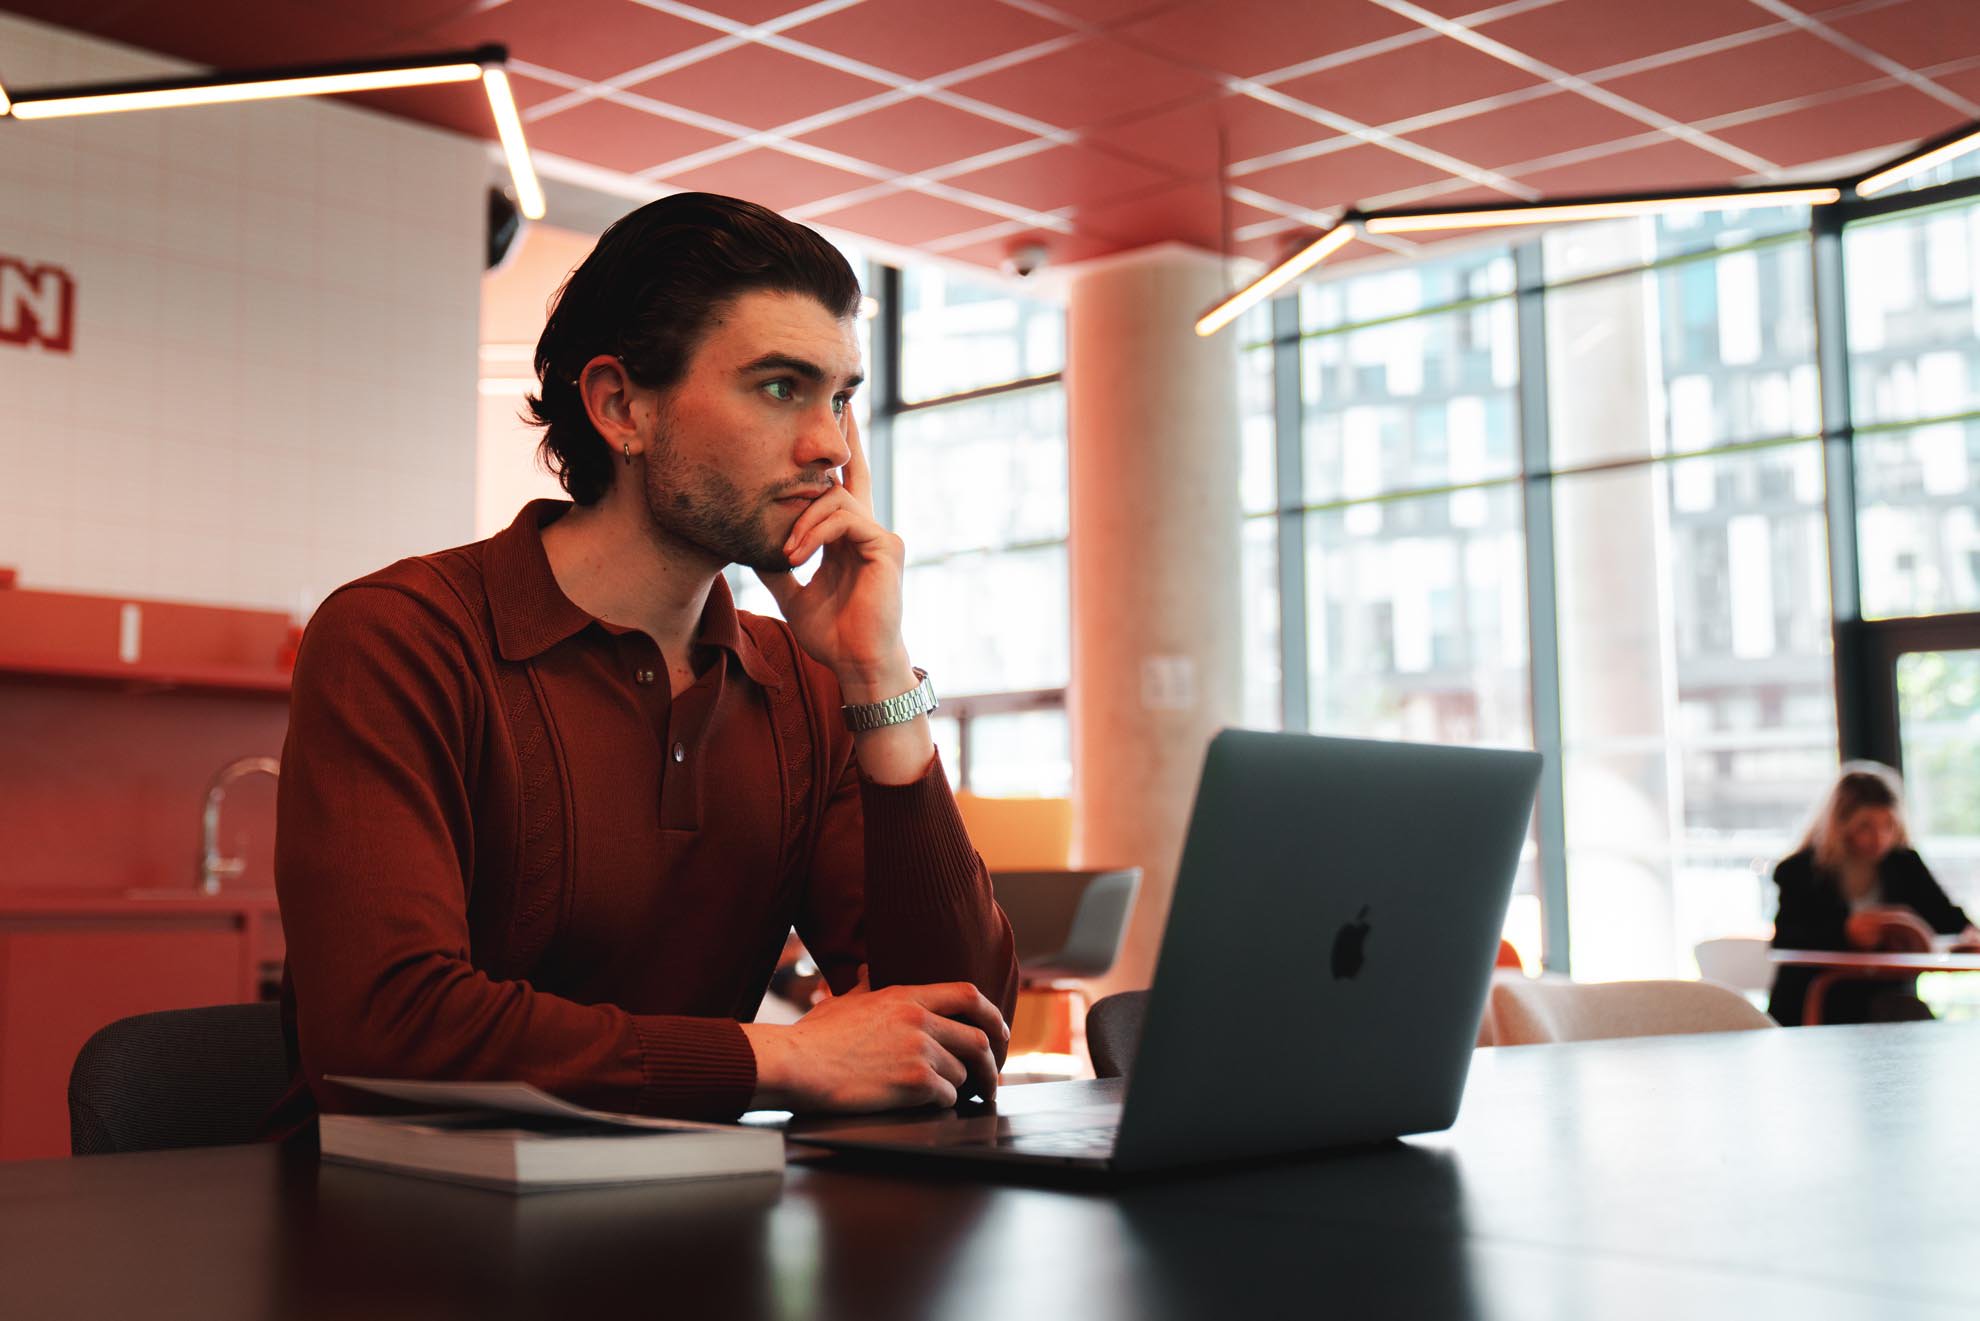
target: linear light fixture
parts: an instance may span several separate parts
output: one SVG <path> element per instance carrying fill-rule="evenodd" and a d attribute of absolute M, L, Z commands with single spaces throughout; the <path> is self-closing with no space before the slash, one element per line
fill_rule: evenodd
<path fill-rule="evenodd" d="M 1344 216 L 1336 225 L 1280 263 L 1209 310 L 1194 324 L 1195 333 L 1202 338 L 1213 335 L 1257 304 L 1268 298 L 1350 242 L 1359 231 L 1355 220 Z"/>
<path fill-rule="evenodd" d="M 7 93 L 3 85 L 0 85 L 0 116 L 4 116 L 9 113 L 11 106 L 11 102 Z"/>
<path fill-rule="evenodd" d="M 530 220 L 542 220 L 546 211 L 544 195 L 532 164 L 518 111 L 505 70 L 498 66 L 491 66 L 482 71 L 481 77 L 516 191 L 517 204 L 523 215 Z"/>
<path fill-rule="evenodd" d="M 1980 150 L 1980 127 L 1968 125 L 1947 136 L 1927 144 L 1914 154 L 1857 182 L 1853 189 L 1859 197 L 1868 197 L 1886 191 L 1907 179 L 1958 157 Z"/>
<path fill-rule="evenodd" d="M 508 56 L 504 47 L 488 46 L 471 50 L 380 60 L 255 70 L 197 76 L 56 87 L 14 94 L 12 116 L 27 120 L 217 104 L 254 100 L 338 94 L 477 80 L 485 65 L 502 65 Z"/>
<path fill-rule="evenodd" d="M 1842 191 L 1834 186 L 1641 195 L 1622 197 L 1574 199 L 1506 207 L 1485 206 L 1429 211 L 1398 211 L 1370 214 L 1362 222 L 1370 233 L 1387 234 L 1556 223 L 1696 211 L 1737 211 L 1768 207 L 1798 205 L 1817 206 L 1838 203 Z"/>
<path fill-rule="evenodd" d="M 542 219 L 546 201 L 530 158 L 515 100 L 504 68 L 509 54 L 504 46 L 491 44 L 472 49 L 365 61 L 262 69 L 196 76 L 56 87 L 15 96 L 11 104 L 13 118 L 31 120 L 273 99 L 330 95 L 474 81 L 482 81 L 515 188 L 518 207 L 528 219 Z M 0 89 L 0 115 L 10 109 L 6 93 Z"/>

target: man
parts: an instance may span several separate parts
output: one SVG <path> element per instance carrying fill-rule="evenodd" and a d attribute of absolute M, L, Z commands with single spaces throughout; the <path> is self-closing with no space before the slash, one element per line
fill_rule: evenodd
<path fill-rule="evenodd" d="M 536 502 L 492 540 L 399 563 L 337 591 L 316 612 L 297 660 L 279 803 L 277 878 L 288 943 L 287 1019 L 298 1076 L 282 1115 L 364 1104 L 324 1074 L 520 1080 L 599 1108 L 722 1119 L 754 1107 L 852 1111 L 943 1102 L 993 1090 L 1017 979 L 1012 938 L 962 826 L 927 729 L 928 692 L 901 639 L 903 544 L 876 521 L 850 398 L 861 378 L 854 322 L 860 290 L 845 259 L 815 233 L 750 203 L 684 193 L 647 205 L 613 225 L 560 291 L 537 349 L 543 453 L 575 503 Z M 837 994 L 788 1027 L 750 1022 L 794 924 Z M 757 571 L 789 624 L 737 613 L 720 571 L 734 561 Z M 808 585 L 789 571 L 823 552 Z"/>

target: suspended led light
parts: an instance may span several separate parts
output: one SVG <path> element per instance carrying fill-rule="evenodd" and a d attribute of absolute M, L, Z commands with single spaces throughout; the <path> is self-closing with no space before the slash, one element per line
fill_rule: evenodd
<path fill-rule="evenodd" d="M 1430 212 L 1396 212 L 1369 215 L 1362 222 L 1370 233 L 1389 234 L 1556 223 L 1702 211 L 1739 211 L 1769 207 L 1801 205 L 1814 206 L 1835 204 L 1841 197 L 1841 189 L 1827 186 L 1814 188 L 1758 189 L 1716 193 L 1657 195 L 1561 202 L 1541 202 L 1511 207 L 1472 208 Z"/>
<path fill-rule="evenodd" d="M 519 115 L 505 71 L 499 67 L 489 67 L 481 76 L 516 191 L 516 202 L 524 217 L 533 220 L 542 219 L 546 210 L 544 195 L 532 164 Z"/>
<path fill-rule="evenodd" d="M 1980 128 L 1969 127 L 1959 130 L 1955 136 L 1931 146 L 1857 182 L 1853 189 L 1859 196 L 1867 197 L 1889 190 L 1905 180 L 1945 163 L 1976 151 L 1980 151 Z"/>
<path fill-rule="evenodd" d="M 503 67 L 508 57 L 505 46 L 488 45 L 474 49 L 380 60 L 53 88 L 15 96 L 10 105 L 13 118 L 30 120 L 386 90 L 481 80 L 515 187 L 517 207 L 530 220 L 545 216 L 545 197 L 532 165 L 512 90 Z M 10 104 L 4 91 L 0 91 L 0 113 L 7 113 Z"/>
<path fill-rule="evenodd" d="M 30 120 L 219 104 L 257 100 L 332 95 L 471 81 L 480 78 L 485 64 L 499 64 L 507 58 L 503 47 L 492 46 L 470 51 L 371 61 L 54 88 L 14 96 L 11 113 L 20 120 Z"/>
<path fill-rule="evenodd" d="M 1292 255 L 1206 312 L 1195 324 L 1195 333 L 1203 338 L 1213 335 L 1254 306 L 1268 298 L 1350 242 L 1359 231 L 1354 220 L 1344 219 Z"/>

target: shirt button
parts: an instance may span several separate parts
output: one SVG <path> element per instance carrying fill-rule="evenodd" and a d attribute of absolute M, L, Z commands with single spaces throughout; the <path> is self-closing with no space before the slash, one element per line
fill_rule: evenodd
<path fill-rule="evenodd" d="M 651 669 L 638 669 L 635 675 L 636 682 L 642 685 L 651 685 L 655 682 L 656 676 L 655 671 Z"/>
<path fill-rule="evenodd" d="M 683 742 L 678 741 L 673 745 L 672 752 L 673 760 L 677 763 L 685 762 L 686 750 Z"/>

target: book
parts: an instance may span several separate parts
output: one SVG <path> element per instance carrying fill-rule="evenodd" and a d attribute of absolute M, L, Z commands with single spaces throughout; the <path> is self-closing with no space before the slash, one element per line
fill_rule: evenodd
<path fill-rule="evenodd" d="M 517 1192 L 780 1173 L 783 1167 L 783 1136 L 778 1130 L 649 1117 L 587 1109 L 518 1082 L 432 1082 L 329 1076 L 327 1082 L 429 1107 L 431 1112 L 405 1115 L 324 1114 L 320 1119 L 320 1146 L 323 1159 Z"/>

